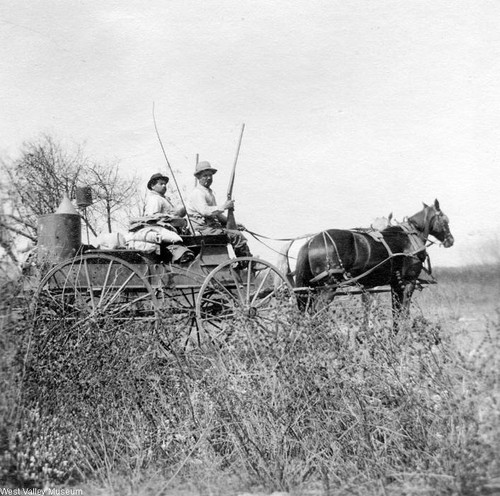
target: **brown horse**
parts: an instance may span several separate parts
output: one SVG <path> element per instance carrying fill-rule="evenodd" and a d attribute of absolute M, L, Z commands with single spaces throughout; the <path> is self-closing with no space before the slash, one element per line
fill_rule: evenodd
<path fill-rule="evenodd" d="M 344 286 L 357 286 L 364 290 L 380 286 L 389 285 L 391 289 L 393 311 L 396 316 L 408 310 L 412 294 L 426 258 L 426 245 L 429 236 L 433 236 L 446 247 L 451 247 L 455 241 L 450 231 L 448 218 L 441 210 L 437 199 L 433 206 L 424 205 L 423 209 L 403 222 L 393 226 L 389 226 L 381 231 L 359 229 L 347 230 L 331 229 L 315 235 L 300 249 L 297 260 L 294 284 L 300 296 L 301 288 L 311 294 L 331 294 L 332 298 L 336 291 Z M 303 309 L 306 305 L 307 297 L 299 296 L 299 304 Z"/>

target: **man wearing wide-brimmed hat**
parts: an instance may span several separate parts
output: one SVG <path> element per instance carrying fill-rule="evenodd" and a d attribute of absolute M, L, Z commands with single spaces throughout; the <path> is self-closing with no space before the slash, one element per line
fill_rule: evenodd
<path fill-rule="evenodd" d="M 148 192 L 146 197 L 145 214 L 147 216 L 160 216 L 183 217 L 185 214 L 185 210 L 183 207 L 175 208 L 171 201 L 166 197 L 167 185 L 169 181 L 168 177 L 160 173 L 156 173 L 152 175 L 147 184 Z"/>
<path fill-rule="evenodd" d="M 213 176 L 217 171 L 208 161 L 201 161 L 196 165 L 196 169 L 194 174 L 198 181 L 197 185 L 190 195 L 187 205 L 187 212 L 194 228 L 199 234 L 221 234 L 226 232 L 224 229 L 228 219 L 224 213 L 227 209 L 234 208 L 234 200 L 227 200 L 221 204 L 217 204 L 215 196 L 211 188 L 213 180 Z M 231 232 L 227 234 L 237 256 L 251 256 L 245 237 L 238 233 Z"/>
<path fill-rule="evenodd" d="M 157 173 L 152 175 L 147 184 L 148 192 L 147 192 L 145 209 L 143 217 L 131 219 L 130 224 L 130 232 L 135 233 L 138 237 L 131 238 L 133 249 L 146 250 L 152 244 L 154 249 L 156 243 L 151 242 L 147 237 L 151 232 L 158 234 L 162 242 L 166 244 L 166 249 L 171 255 L 171 262 L 189 263 L 194 259 L 194 255 L 189 248 L 179 244 L 182 240 L 178 235 L 183 233 L 186 225 L 186 220 L 182 218 L 186 213 L 184 207 L 176 208 L 166 196 L 167 185 L 169 181 L 168 177 L 160 173 Z M 138 243 L 141 248 L 136 248 Z M 173 230 L 176 234 L 172 235 Z"/>

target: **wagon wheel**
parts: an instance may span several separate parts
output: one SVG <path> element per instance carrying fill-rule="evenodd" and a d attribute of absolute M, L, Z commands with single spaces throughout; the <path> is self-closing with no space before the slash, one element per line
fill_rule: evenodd
<path fill-rule="evenodd" d="M 226 341 L 230 335 L 232 325 L 249 326 L 260 334 L 268 334 L 275 333 L 278 328 L 284 328 L 288 326 L 292 308 L 297 307 L 293 288 L 284 275 L 273 265 L 263 260 L 251 257 L 242 257 L 234 260 L 229 260 L 215 268 L 207 277 L 200 289 L 196 305 L 196 312 L 199 325 L 205 334 L 211 341 L 220 342 Z M 236 262 L 240 265 L 248 265 L 244 270 L 238 270 L 234 267 Z"/>
<path fill-rule="evenodd" d="M 198 347 L 201 343 L 198 321 L 196 315 L 196 302 L 201 284 L 199 281 L 197 285 L 182 287 L 171 287 L 163 288 L 158 294 L 158 298 L 161 310 L 160 336 L 164 343 L 171 341 L 175 343 L 179 351 L 188 351 L 194 347 Z"/>
<path fill-rule="evenodd" d="M 61 263 L 51 269 L 42 279 L 35 297 L 35 322 L 56 325 L 61 322 L 74 328 L 87 323 L 92 323 L 102 326 L 107 322 L 155 321 L 157 317 L 158 303 L 154 290 L 144 274 L 131 264 L 115 256 L 99 253 L 82 255 Z"/>

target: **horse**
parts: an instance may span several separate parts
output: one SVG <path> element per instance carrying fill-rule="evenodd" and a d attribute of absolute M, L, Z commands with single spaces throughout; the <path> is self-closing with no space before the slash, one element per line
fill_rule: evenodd
<path fill-rule="evenodd" d="M 454 239 L 450 231 L 448 218 L 442 211 L 437 198 L 432 206 L 423 204 L 423 209 L 400 223 L 393 225 L 390 221 L 383 230 L 367 229 L 330 229 L 314 235 L 300 248 L 297 258 L 295 272 L 287 275 L 298 293 L 299 306 L 304 310 L 310 303 L 310 296 L 303 296 L 307 293 L 326 296 L 332 300 L 339 288 L 356 285 L 363 291 L 379 286 L 390 285 L 393 316 L 401 318 L 402 314 L 407 314 L 414 289 L 427 257 L 426 246 L 429 236 L 434 236 L 446 249 L 454 244 Z"/>

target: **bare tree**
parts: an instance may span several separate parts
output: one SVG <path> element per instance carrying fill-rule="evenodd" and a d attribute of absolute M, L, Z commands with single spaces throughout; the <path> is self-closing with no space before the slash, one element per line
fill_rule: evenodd
<path fill-rule="evenodd" d="M 96 163 L 90 166 L 86 175 L 88 179 L 88 184 L 92 189 L 94 195 L 97 200 L 94 205 L 94 216 L 106 219 L 107 232 L 112 232 L 112 223 L 115 219 L 118 223 L 123 218 L 128 205 L 131 199 L 136 197 L 137 193 L 136 182 L 135 178 L 131 179 L 125 179 L 119 176 L 118 164 L 106 165 Z"/>
<path fill-rule="evenodd" d="M 38 220 L 40 216 L 53 213 L 57 208 L 65 195 L 74 199 L 77 186 L 90 185 L 94 190 L 94 194 L 99 201 L 92 207 L 90 216 L 85 216 L 89 229 L 95 234 L 103 223 L 111 231 L 113 220 L 119 216 L 121 206 L 126 209 L 127 203 L 134 203 L 135 183 L 133 179 L 127 180 L 120 178 L 117 165 L 104 165 L 93 162 L 85 155 L 80 145 L 71 150 L 67 150 L 50 136 L 45 135 L 39 140 L 24 144 L 19 158 L 12 161 L 1 160 L 0 198 L 3 204 L 0 210 L 0 243 L 8 257 L 15 261 L 13 247 L 19 236 L 36 242 Z"/>
<path fill-rule="evenodd" d="M 85 163 L 79 148 L 71 155 L 63 152 L 62 148 L 49 137 L 45 135 L 39 143 L 25 143 L 20 158 L 11 163 L 2 162 L 2 196 L 4 201 L 1 216 L 2 227 L 13 233 L 32 239 L 36 239 L 37 217 L 54 212 L 65 194 L 72 195 L 80 173 Z"/>

